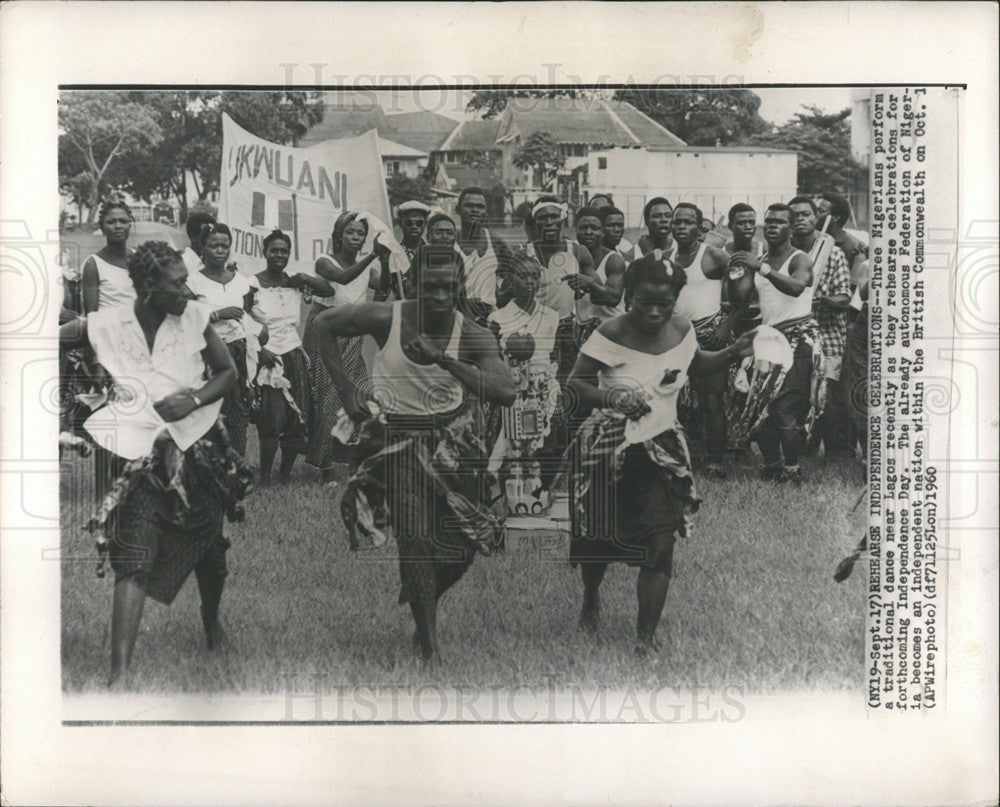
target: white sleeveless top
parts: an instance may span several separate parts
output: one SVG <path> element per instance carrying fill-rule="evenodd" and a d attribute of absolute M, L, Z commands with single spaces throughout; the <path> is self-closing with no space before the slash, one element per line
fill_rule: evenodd
<path fill-rule="evenodd" d="M 577 301 L 577 315 L 581 322 L 596 318 L 602 323 L 625 312 L 624 295 L 616 306 L 599 305 L 592 302 L 589 294 Z M 602 284 L 607 283 L 606 267 L 608 261 L 615 252 L 609 251 L 604 257 L 594 271 Z"/>
<path fill-rule="evenodd" d="M 371 266 L 365 268 L 355 279 L 346 284 L 342 284 L 330 281 L 336 293 L 333 297 L 322 297 L 315 294 L 312 299 L 315 303 L 323 307 L 334 308 L 339 308 L 345 305 L 355 305 L 361 302 L 365 301 L 371 272 Z M 331 254 L 325 253 L 319 257 L 327 258 L 335 265 L 345 270 L 349 268 L 345 266 Z M 363 260 L 366 256 L 359 253 L 356 257 L 355 264 Z"/>
<path fill-rule="evenodd" d="M 186 450 L 207 432 L 215 422 L 221 409 L 222 400 L 200 407 L 178 422 L 166 423 L 153 408 L 153 403 L 173 394 L 199 388 L 204 384 L 206 368 L 201 352 L 206 346 L 204 335 L 211 310 L 199 302 L 189 302 L 181 315 L 167 315 L 157 331 L 151 352 L 132 305 L 100 310 L 87 317 L 87 334 L 100 362 L 114 378 L 118 399 L 94 413 L 85 423 L 85 427 L 98 443 L 129 460 L 148 456 L 157 437 L 165 430 L 181 450 Z"/>
<path fill-rule="evenodd" d="M 627 264 L 645 257 L 647 253 L 643 252 L 639 239 L 635 244 L 625 257 Z M 661 259 L 665 251 L 658 248 L 651 250 L 657 259 Z M 671 253 L 676 250 L 676 243 L 671 238 L 668 249 Z"/>
<path fill-rule="evenodd" d="M 484 255 L 479 255 L 478 250 L 474 249 L 467 255 L 456 241 L 454 247 L 457 253 L 462 256 L 465 263 L 465 285 L 467 297 L 471 300 L 480 300 L 496 307 L 496 273 L 498 266 L 498 260 L 489 231 L 485 227 L 482 231 L 486 240 L 486 249 Z"/>
<path fill-rule="evenodd" d="M 187 284 L 198 300 L 208 306 L 210 311 L 232 306 L 243 309 L 245 296 L 250 293 L 251 289 L 248 278 L 237 270 L 229 282 L 224 284 L 206 277 L 201 271 L 189 273 Z M 212 323 L 212 327 L 224 342 L 229 343 L 246 338 L 247 332 L 244 324 L 248 317 L 245 313 L 241 320 L 222 319 Z"/>
<path fill-rule="evenodd" d="M 562 278 L 579 273 L 579 264 L 573 249 L 573 241 L 565 240 L 566 251 L 557 252 L 550 257 L 548 265 L 543 261 L 536 245 L 531 243 L 533 255 L 542 267 L 542 271 L 536 299 L 542 304 L 556 311 L 561 320 L 575 313 L 576 303 L 574 292 L 568 283 L 564 282 Z"/>
<path fill-rule="evenodd" d="M 96 253 L 90 256 L 94 261 L 99 277 L 98 295 L 98 310 L 134 303 L 137 295 L 130 276 L 127 270 L 110 263 L 101 258 Z"/>
<path fill-rule="evenodd" d="M 254 292 L 252 310 L 255 318 L 267 326 L 269 335 L 266 349 L 279 356 L 297 348 L 302 345 L 298 330 L 301 314 L 302 293 L 297 288 L 277 287 L 262 287 L 256 276 L 248 278 L 250 287 Z"/>
<path fill-rule="evenodd" d="M 715 315 L 721 309 L 722 279 L 710 279 L 705 276 L 702 264 L 707 245 L 702 242 L 692 262 L 685 270 L 687 280 L 678 297 L 675 308 L 676 313 L 695 322 Z M 671 252 L 671 259 L 676 258 L 677 249 L 676 242 Z"/>
<path fill-rule="evenodd" d="M 772 282 L 758 272 L 754 276 L 754 282 L 758 295 L 763 324 L 772 326 L 811 315 L 815 284 L 806 287 L 798 297 L 787 295 L 778 290 Z M 790 263 L 796 255 L 806 254 L 795 248 L 780 268 L 776 268 L 765 258 L 764 263 L 768 264 L 774 272 L 788 276 Z"/>
<path fill-rule="evenodd" d="M 687 371 L 696 353 L 698 346 L 693 326 L 689 326 L 688 331 L 677 345 L 661 354 L 650 354 L 626 347 L 609 339 L 595 330 L 580 349 L 582 353 L 605 365 L 598 373 L 599 388 L 625 387 L 641 392 L 652 410 L 637 421 L 630 421 L 626 426 L 626 438 L 630 443 L 641 442 L 677 426 L 677 398 L 687 379 Z M 663 384 L 665 373 L 677 370 L 676 375 L 672 381 Z"/>
<path fill-rule="evenodd" d="M 534 340 L 535 346 L 529 363 L 533 365 L 547 365 L 551 360 L 551 355 L 554 350 L 559 319 L 555 311 L 536 302 L 531 314 L 527 313 L 513 301 L 509 301 L 501 308 L 490 313 L 487 321 L 496 323 L 500 333 L 500 346 L 506 349 L 507 339 L 514 334 L 530 334 Z"/>
<path fill-rule="evenodd" d="M 440 414 L 456 409 L 464 400 L 464 391 L 460 381 L 438 365 L 420 365 L 408 358 L 402 350 L 401 339 L 401 307 L 404 301 L 397 301 L 392 304 L 392 321 L 386 344 L 375 354 L 371 374 L 373 396 L 383 411 L 389 414 L 420 415 Z M 457 360 L 459 355 L 459 345 L 463 322 L 461 312 L 454 311 L 455 321 L 445 355 Z"/>

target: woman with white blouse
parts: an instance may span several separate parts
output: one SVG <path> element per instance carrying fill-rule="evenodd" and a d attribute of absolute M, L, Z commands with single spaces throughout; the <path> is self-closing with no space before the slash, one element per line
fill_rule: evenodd
<path fill-rule="evenodd" d="M 228 263 L 231 252 L 232 236 L 228 226 L 220 223 L 210 223 L 203 226 L 200 238 L 202 245 L 202 266 L 199 271 L 189 274 L 188 285 L 199 301 L 208 305 L 211 310 L 210 321 L 213 328 L 226 345 L 237 369 L 238 381 L 224 399 L 222 413 L 234 447 L 243 455 L 246 450 L 248 421 L 253 417 L 253 403 L 248 372 L 248 339 L 258 339 L 265 344 L 267 340 L 267 331 L 264 327 L 258 337 L 257 331 L 261 329 L 248 314 L 251 301 L 251 289 L 249 279 L 239 272 L 235 264 Z"/>
<path fill-rule="evenodd" d="M 279 446 L 283 449 L 278 473 L 280 482 L 288 481 L 297 456 L 307 450 L 306 426 L 313 406 L 308 372 L 309 361 L 303 349 L 298 330 L 304 291 L 314 296 L 328 297 L 334 295 L 334 288 L 323 278 L 299 273 L 289 276 L 284 271 L 288 263 L 291 246 L 290 237 L 276 229 L 263 240 L 263 252 L 267 265 L 265 270 L 250 278 L 251 298 L 250 311 L 256 320 L 267 326 L 269 335 L 267 347 L 260 350 L 256 381 L 260 395 L 260 411 L 257 424 L 260 441 L 260 479 L 262 485 L 269 484 L 274 460 Z"/>

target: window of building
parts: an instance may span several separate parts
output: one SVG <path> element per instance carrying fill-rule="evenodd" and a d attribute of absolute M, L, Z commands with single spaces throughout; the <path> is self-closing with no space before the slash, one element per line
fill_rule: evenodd
<path fill-rule="evenodd" d="M 598 157 L 598 170 L 602 170 L 607 168 L 607 157 Z"/>

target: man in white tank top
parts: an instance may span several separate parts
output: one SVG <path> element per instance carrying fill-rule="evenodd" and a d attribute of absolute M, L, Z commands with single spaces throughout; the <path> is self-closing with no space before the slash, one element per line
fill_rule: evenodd
<path fill-rule="evenodd" d="M 477 551 L 488 555 L 499 539 L 506 510 L 495 476 L 486 472 L 485 420 L 479 401 L 511 406 L 517 393 L 509 370 L 500 357 L 494 335 L 455 310 L 459 261 L 453 248 L 431 245 L 418 252 L 422 259 L 411 267 L 418 299 L 386 303 L 366 303 L 323 312 L 316 321 L 321 357 L 352 420 L 363 423 L 357 445 L 357 461 L 340 506 L 355 549 L 359 531 L 379 545 L 385 541 L 378 514 L 385 513 L 398 542 L 402 589 L 400 601 L 411 605 L 422 657 L 429 662 L 439 659 L 436 625 L 437 601 L 464 574 Z M 358 389 L 345 369 L 336 337 L 355 337 L 372 335 L 379 347 L 372 369 L 372 391 Z M 380 412 L 374 419 L 368 403 L 374 398 Z"/>
<path fill-rule="evenodd" d="M 738 313 L 731 312 L 727 317 L 722 310 L 722 284 L 730 257 L 724 250 L 698 240 L 704 218 L 697 206 L 683 201 L 674 208 L 671 224 L 674 247 L 670 259 L 675 266 L 685 271 L 687 280 L 678 297 L 675 312 L 691 320 L 700 346 L 704 349 L 714 351 L 726 347 L 732 340 L 732 332 Z M 719 477 L 725 474 L 722 465 L 726 442 L 726 429 L 724 399 L 728 380 L 728 367 L 691 382 L 697 397 L 697 411 L 704 423 L 706 456 L 705 475 Z"/>
<path fill-rule="evenodd" d="M 600 209 L 584 206 L 577 211 L 575 224 L 578 243 L 589 251 L 594 265 L 593 271 L 582 271 L 566 280 L 577 295 L 576 306 L 577 329 L 576 338 L 578 346 L 586 341 L 592 331 L 603 322 L 625 312 L 623 296 L 623 288 L 626 263 L 618 252 L 603 243 L 604 230 Z"/>
<path fill-rule="evenodd" d="M 465 287 L 462 292 L 470 312 L 480 324 L 484 324 L 489 314 L 496 306 L 496 270 L 499 263 L 510 255 L 510 250 L 502 240 L 496 237 L 485 227 L 487 212 L 486 194 L 480 187 L 467 187 L 460 193 L 456 209 L 460 219 L 460 230 L 455 248 L 462 256 L 465 263 Z"/>
<path fill-rule="evenodd" d="M 628 239 L 624 238 L 625 226 L 625 213 L 616 207 L 611 196 L 603 193 L 591 197 L 588 206 L 598 210 L 604 228 L 603 239 L 604 246 L 624 257 L 630 254 L 634 246 Z"/>
<path fill-rule="evenodd" d="M 748 252 L 736 252 L 731 259 L 732 264 L 741 264 L 753 275 L 764 324 L 772 326 L 784 334 L 794 351 L 794 359 L 779 393 L 769 405 L 768 415 L 755 436 L 766 463 L 762 473 L 765 478 L 798 481 L 801 477 L 799 461 L 804 445 L 804 425 L 809 415 L 814 345 L 818 351 L 818 336 L 812 315 L 813 279 L 812 262 L 806 254 L 794 248 L 790 242 L 792 213 L 788 205 L 775 203 L 765 211 L 764 231 L 768 252 L 760 261 Z"/>
<path fill-rule="evenodd" d="M 625 255 L 627 262 L 638 260 L 650 252 L 661 253 L 668 251 L 672 247 L 671 231 L 671 222 L 673 210 L 668 200 L 662 197 L 654 197 L 648 201 L 644 207 L 643 214 L 644 223 L 647 229 L 647 234 L 640 237 L 630 253 Z"/>
<path fill-rule="evenodd" d="M 723 289 L 723 308 L 739 309 L 740 315 L 734 329 L 737 335 L 751 326 L 753 322 L 759 318 L 759 308 L 757 304 L 753 273 L 746 272 L 742 264 L 737 263 L 732 265 Z M 732 234 L 732 239 L 725 244 L 725 251 L 731 255 L 740 252 L 747 252 L 759 259 L 765 254 L 765 244 L 756 238 L 756 213 L 753 207 L 746 203 L 737 203 L 728 212 L 728 226 Z"/>

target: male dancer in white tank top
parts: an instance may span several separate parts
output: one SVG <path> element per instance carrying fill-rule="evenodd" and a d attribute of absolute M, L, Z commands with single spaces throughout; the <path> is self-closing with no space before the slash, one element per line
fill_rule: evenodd
<path fill-rule="evenodd" d="M 720 350 L 732 342 L 732 332 L 738 312 L 725 315 L 722 309 L 722 281 L 726 274 L 729 256 L 724 250 L 699 241 L 703 216 L 698 206 L 682 201 L 674 209 L 670 226 L 675 246 L 669 258 L 675 266 L 685 271 L 687 280 L 678 297 L 675 310 L 678 314 L 691 320 L 700 348 L 713 351 Z M 706 462 L 704 474 L 719 477 L 726 475 L 722 465 L 726 442 L 726 430 L 724 400 L 728 378 L 728 368 L 724 367 L 713 373 L 691 381 L 697 395 L 706 433 Z"/>
<path fill-rule="evenodd" d="M 510 250 L 502 240 L 496 237 L 484 226 L 487 220 L 486 192 L 477 187 L 467 187 L 460 194 L 456 209 L 460 219 L 460 230 L 455 248 L 463 257 L 465 276 L 464 287 L 461 291 L 463 305 L 479 324 L 484 325 L 489 314 L 496 306 L 496 270 L 499 263 L 509 258 Z"/>
<path fill-rule="evenodd" d="M 768 253 L 760 261 L 748 252 L 736 252 L 731 259 L 732 264 L 741 264 L 754 275 L 754 282 L 760 303 L 763 324 L 776 328 L 787 338 L 794 352 L 794 359 L 779 393 L 770 403 L 767 417 L 757 432 L 756 439 L 765 460 L 762 476 L 767 479 L 800 481 L 799 461 L 804 445 L 804 425 L 809 414 L 814 350 L 819 350 L 818 334 L 812 314 L 813 278 L 812 263 L 808 256 L 791 245 L 791 209 L 786 204 L 773 204 L 765 211 L 764 232 Z"/>
<path fill-rule="evenodd" d="M 398 545 L 402 588 L 399 601 L 409 603 L 416 625 L 416 639 L 425 662 L 439 659 L 436 625 L 437 601 L 464 574 L 477 551 L 488 555 L 500 536 L 506 508 L 494 476 L 485 472 L 489 454 L 483 440 L 485 423 L 480 401 L 510 406 L 517 393 L 509 370 L 500 358 L 494 336 L 455 309 L 459 261 L 452 247 L 422 246 L 412 267 L 418 299 L 386 303 L 366 303 L 327 311 L 316 318 L 322 359 L 352 420 L 364 423 L 358 439 L 357 460 L 340 507 L 355 549 L 359 531 L 379 543 L 379 514 L 386 513 Z M 372 367 L 372 393 L 357 388 L 345 369 L 336 337 L 351 337 L 371 335 L 380 348 Z M 382 410 L 374 419 L 367 405 L 372 397 Z"/>
<path fill-rule="evenodd" d="M 744 271 L 742 264 L 734 264 L 723 290 L 723 308 L 737 309 L 741 312 L 733 331 L 738 335 L 749 328 L 755 320 L 759 318 L 759 308 L 757 304 L 753 273 Z M 759 260 L 765 253 L 765 244 L 756 239 L 756 212 L 752 206 L 746 203 L 736 203 L 728 212 L 728 226 L 732 234 L 732 239 L 725 244 L 725 251 L 731 255 L 740 252 L 748 252 Z"/>
<path fill-rule="evenodd" d="M 576 294 L 576 315 L 578 323 L 576 336 L 577 344 L 581 345 L 600 324 L 624 312 L 623 289 L 626 262 L 619 253 L 603 243 L 603 223 L 598 208 L 584 206 L 577 211 L 575 224 L 576 228 L 577 242 L 588 250 L 595 266 L 592 271 L 582 270 L 579 274 L 568 277 L 566 281 Z"/>
<path fill-rule="evenodd" d="M 662 254 L 672 247 L 671 232 L 671 221 L 673 209 L 668 200 L 662 197 L 655 197 L 646 202 L 643 212 L 643 220 L 648 232 L 639 238 L 630 254 L 624 256 L 627 262 L 638 260 L 647 254 L 658 251 Z"/>

